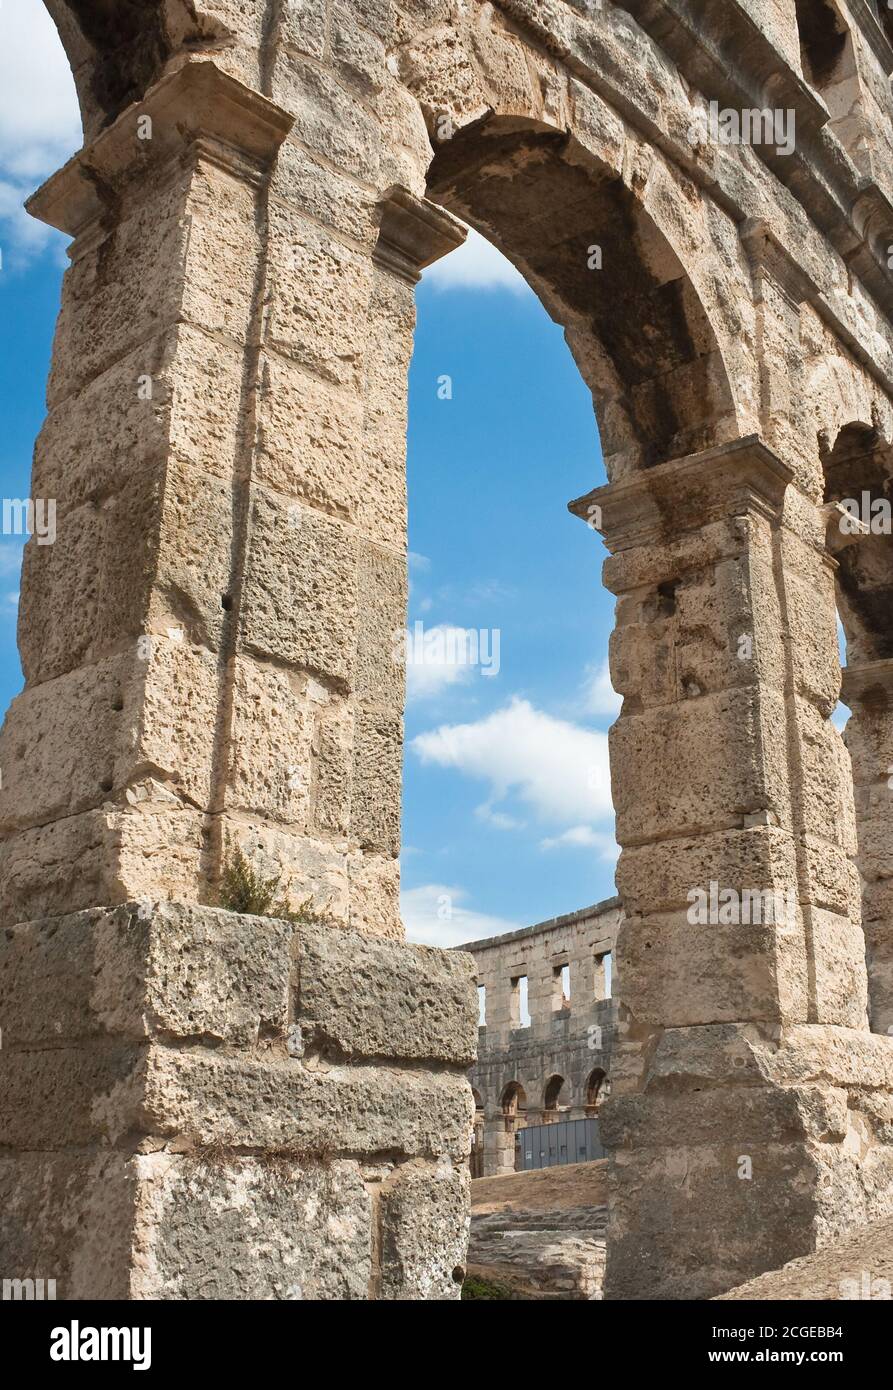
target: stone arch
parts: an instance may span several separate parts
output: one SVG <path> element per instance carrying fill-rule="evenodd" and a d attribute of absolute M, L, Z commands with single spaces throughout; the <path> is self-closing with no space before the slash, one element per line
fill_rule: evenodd
<path fill-rule="evenodd" d="M 852 712 L 843 736 L 851 759 L 856 822 L 854 851 L 861 881 L 861 902 L 868 977 L 870 1022 L 873 1032 L 886 1034 L 893 1025 L 893 896 L 890 891 L 888 848 L 893 827 L 891 776 L 893 772 L 893 525 L 893 444 L 876 425 L 854 420 L 840 431 L 831 450 L 824 457 L 828 549 L 836 561 L 837 605 L 847 644 L 842 696 Z"/>
<path fill-rule="evenodd" d="M 587 1116 L 597 1114 L 601 1101 L 606 1097 L 609 1087 L 605 1070 L 601 1068 L 594 1068 L 587 1077 L 585 1092 L 585 1108 Z"/>
<path fill-rule="evenodd" d="M 86 139 L 91 138 L 143 95 L 163 74 L 176 55 L 203 52 L 223 53 L 236 47 L 238 36 L 213 13 L 214 5 L 186 0 L 43 0 L 57 28 L 73 71 Z M 260 39 L 258 6 L 250 5 L 242 18 L 248 29 L 255 28 Z"/>
<path fill-rule="evenodd" d="M 484 4 L 470 18 L 452 14 L 449 25 L 403 45 L 395 55 L 401 79 L 422 110 L 434 155 L 417 186 L 484 235 L 520 270 L 554 319 L 565 328 L 568 344 L 592 393 L 609 477 L 711 447 L 746 433 L 744 398 L 754 390 L 741 341 L 752 286 L 737 244 L 732 255 L 718 256 L 715 238 L 700 218 L 696 189 L 677 168 L 640 142 L 591 92 L 563 95 L 557 69 L 545 62 L 536 82 L 529 79 L 522 48 L 500 26 L 496 11 Z M 623 265 L 622 287 L 598 270 Z"/>
<path fill-rule="evenodd" d="M 819 91 L 825 91 L 838 73 L 848 45 L 853 48 L 846 24 L 832 0 L 795 0 L 801 59 L 805 79 Z"/>
<path fill-rule="evenodd" d="M 824 458 L 825 500 L 831 510 L 827 533 L 828 547 L 837 562 L 838 607 L 846 636 L 848 665 L 893 658 L 893 539 L 890 534 L 889 514 L 893 504 L 893 448 L 874 425 L 854 421 L 840 430 L 833 447 Z"/>
<path fill-rule="evenodd" d="M 733 399 L 718 340 L 691 278 L 644 204 L 618 173 L 600 166 L 566 134 L 538 122 L 487 118 L 454 134 L 437 149 L 428 173 L 427 195 L 476 228 L 518 267 L 553 318 L 565 327 L 568 344 L 593 396 L 607 466 L 613 474 L 704 449 L 717 441 L 734 418 Z M 602 272 L 611 264 L 625 266 L 621 283 Z M 546 223 L 560 234 L 547 236 Z"/>
<path fill-rule="evenodd" d="M 506 1084 L 501 1094 L 500 1101 L 500 1108 L 504 1116 L 508 1118 L 519 1119 L 525 1115 L 527 1106 L 527 1097 L 524 1089 L 520 1082 L 513 1080 Z"/>
<path fill-rule="evenodd" d="M 544 1090 L 543 1108 L 544 1112 L 543 1117 L 545 1123 L 558 1118 L 560 1112 L 569 1108 L 565 1091 L 566 1079 L 558 1074 L 554 1074 L 547 1080 Z M 561 1102 L 564 1096 L 564 1103 Z"/>

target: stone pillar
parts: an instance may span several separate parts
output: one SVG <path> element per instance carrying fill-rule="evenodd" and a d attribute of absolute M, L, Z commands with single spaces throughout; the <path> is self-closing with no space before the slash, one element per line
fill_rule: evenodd
<path fill-rule="evenodd" d="M 0 942 L 0 1266 L 8 1277 L 56 1278 L 58 1298 L 458 1298 L 466 1228 L 476 1002 L 471 958 L 404 945 L 397 905 L 402 670 L 394 658 L 394 629 L 404 622 L 403 447 L 386 455 L 385 395 L 399 414 L 412 338 L 412 283 L 421 265 L 457 242 L 454 222 L 396 189 L 382 208 L 367 197 L 367 229 L 348 246 L 323 228 L 322 193 L 346 216 L 336 174 L 310 174 L 295 147 L 281 148 L 293 119 L 270 100 L 199 58 L 168 74 L 35 195 L 32 211 L 74 235 L 49 386 L 50 413 L 36 448 L 32 496 L 57 500 L 56 543 L 26 546 L 19 634 L 27 683 L 0 735 L 0 873 L 6 930 Z M 215 906 L 221 863 L 240 844 L 260 874 L 280 874 L 295 920 L 238 915 Z"/>
<path fill-rule="evenodd" d="M 852 759 L 859 852 L 857 862 L 862 878 L 862 909 L 868 972 L 871 1029 L 878 1034 L 893 1034 L 893 660 L 880 659 L 846 667 L 841 696 L 852 712 L 845 731 L 845 740 Z"/>
<path fill-rule="evenodd" d="M 618 937 L 619 1028 L 612 1068 L 612 1095 L 600 1111 L 602 1137 L 611 1154 L 611 1204 L 606 1294 L 612 1298 L 705 1298 L 804 1253 L 884 1210 L 893 1170 L 887 1123 L 893 1078 L 893 1043 L 869 1033 L 852 802 L 845 748 L 829 720 L 840 685 L 832 567 L 825 558 L 822 512 L 791 485 L 791 472 L 754 437 L 653 468 L 588 495 L 572 508 L 601 527 L 611 553 L 604 579 L 619 601 L 611 651 L 612 681 L 625 700 L 611 737 L 611 768 L 621 854 L 617 878 L 626 916 Z"/>

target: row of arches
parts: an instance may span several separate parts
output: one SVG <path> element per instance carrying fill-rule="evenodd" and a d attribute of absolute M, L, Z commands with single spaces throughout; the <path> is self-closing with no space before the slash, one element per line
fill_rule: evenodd
<path fill-rule="evenodd" d="M 557 1073 L 548 1077 L 543 1090 L 542 1109 L 544 1123 L 550 1118 L 557 1118 L 561 1112 L 570 1110 L 573 1104 L 566 1078 Z M 528 1104 L 527 1092 L 519 1080 L 511 1080 L 504 1086 L 500 1095 L 499 1112 L 507 1120 L 526 1123 Z M 602 1068 L 594 1068 L 587 1077 L 584 1093 L 584 1107 L 587 1114 L 596 1114 L 602 1101 L 607 1096 L 610 1086 L 606 1073 Z M 473 1089 L 476 1111 L 482 1116 L 485 1108 L 483 1100 L 478 1089 Z"/>

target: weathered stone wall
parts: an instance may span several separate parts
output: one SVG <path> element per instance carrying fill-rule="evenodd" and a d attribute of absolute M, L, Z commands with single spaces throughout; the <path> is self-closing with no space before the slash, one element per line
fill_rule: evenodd
<path fill-rule="evenodd" d="M 610 1062 L 617 1008 L 606 985 L 606 973 L 616 993 L 616 981 L 604 958 L 613 959 L 622 912 L 616 899 L 503 936 L 469 943 L 459 948 L 474 958 L 478 986 L 485 989 L 485 1024 L 478 1028 L 477 1060 L 469 1075 L 477 1102 L 476 1145 L 484 1144 L 480 1176 L 487 1177 L 515 1170 L 515 1136 L 525 1125 L 593 1116 L 610 1091 Z M 519 978 L 528 979 L 529 1025 L 519 1019 Z M 547 1105 L 547 1090 L 557 1077 L 563 1082 L 557 1104 Z M 561 971 L 568 966 L 570 997 L 564 997 Z"/>
<path fill-rule="evenodd" d="M 27 547 L 19 634 L 27 682 L 0 739 L 3 910 L 9 923 L 131 902 L 211 903 L 227 848 L 238 842 L 262 872 L 283 872 L 292 901 L 357 932 L 398 941 L 397 854 L 403 672 L 391 654 L 405 608 L 404 432 L 414 276 L 462 236 L 438 203 L 476 226 L 514 261 L 561 325 L 596 405 L 610 485 L 575 504 L 612 550 L 605 578 L 618 600 L 611 678 L 625 699 L 611 747 L 625 921 L 618 939 L 621 1037 L 601 1126 L 613 1149 L 608 1297 L 693 1297 L 715 1294 L 892 1209 L 891 1038 L 875 1031 L 885 1016 L 885 792 L 884 730 L 864 730 L 856 812 L 848 754 L 830 719 L 840 687 L 834 607 L 847 573 L 829 541 L 825 464 L 845 430 L 871 429 L 882 451 L 893 442 L 893 204 L 890 18 L 867 3 L 834 0 L 830 25 L 850 29 L 835 68 L 807 54 L 809 9 L 795 0 L 580 0 L 372 0 L 332 5 L 222 0 L 110 6 L 103 0 L 51 0 L 82 96 L 87 147 L 37 195 L 35 213 L 75 234 L 32 493 L 58 498 L 57 544 Z M 789 921 L 691 923 L 690 892 L 714 884 L 731 894 L 778 893 L 794 904 Z M 774 111 L 793 139 L 726 143 L 715 135 L 714 114 Z M 14 1143 L 40 1150 L 41 1115 L 24 1103 Z M 868 870 L 872 941 L 867 974 L 857 863 Z"/>
<path fill-rule="evenodd" d="M 474 1052 L 472 964 L 463 955 L 205 908 L 159 904 L 148 917 L 132 904 L 17 925 L 0 937 L 0 1017 L 4 1018 L 0 1095 L 0 1257 L 20 1277 L 54 1277 L 59 1298 L 445 1299 L 458 1297 L 467 1238 L 468 1147 L 471 1100 L 465 1072 Z"/>

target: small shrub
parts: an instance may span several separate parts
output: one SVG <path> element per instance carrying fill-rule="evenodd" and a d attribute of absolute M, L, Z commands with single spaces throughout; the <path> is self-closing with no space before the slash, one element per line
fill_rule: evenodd
<path fill-rule="evenodd" d="M 238 844 L 224 862 L 218 896 L 221 907 L 242 914 L 280 918 L 298 925 L 306 925 L 322 920 L 320 914 L 314 912 L 312 898 L 307 898 L 295 909 L 290 909 L 281 887 L 281 873 L 267 879 L 256 872 Z"/>

